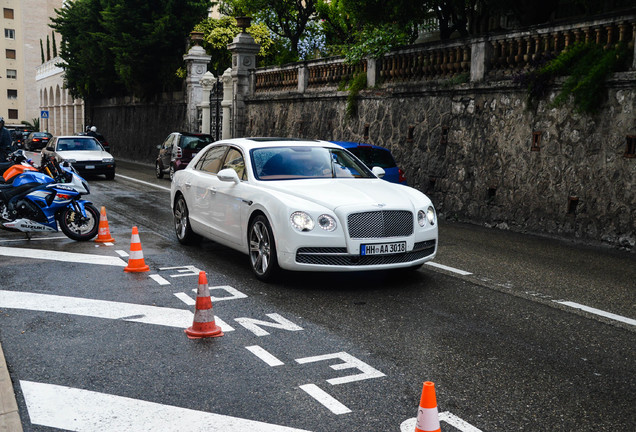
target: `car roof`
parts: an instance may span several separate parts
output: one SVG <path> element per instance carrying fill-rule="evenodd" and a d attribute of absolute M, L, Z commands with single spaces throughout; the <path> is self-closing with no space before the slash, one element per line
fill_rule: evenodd
<path fill-rule="evenodd" d="M 335 148 L 339 148 L 339 146 L 327 141 L 307 139 L 295 138 L 265 137 L 251 137 L 247 138 L 238 138 L 218 141 L 213 144 L 239 145 L 248 150 L 259 148 L 290 146 L 298 146 L 313 147 L 317 146 Z"/>
<path fill-rule="evenodd" d="M 378 149 L 383 150 L 390 151 L 390 150 L 384 147 L 379 146 L 367 143 L 363 143 L 348 141 L 330 141 L 333 143 L 341 146 L 345 148 L 366 147 Z"/>

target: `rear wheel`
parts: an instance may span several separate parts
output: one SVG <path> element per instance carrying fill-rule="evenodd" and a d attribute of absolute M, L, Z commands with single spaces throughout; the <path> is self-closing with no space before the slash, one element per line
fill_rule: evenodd
<path fill-rule="evenodd" d="M 169 169 L 169 179 L 172 181 L 174 178 L 175 170 L 174 165 L 171 165 Z"/>
<path fill-rule="evenodd" d="M 173 216 L 174 214 L 174 223 L 176 236 L 181 244 L 191 244 L 197 241 L 200 237 L 192 231 L 189 220 L 189 214 L 186 202 L 183 196 L 179 195 L 175 202 Z"/>
<path fill-rule="evenodd" d="M 84 206 L 86 214 L 85 218 L 81 213 L 76 211 L 73 207 L 68 207 L 59 214 L 58 221 L 61 229 L 66 236 L 77 241 L 87 241 L 97 236 L 100 214 L 96 207 L 91 204 L 87 203 Z"/>
<path fill-rule="evenodd" d="M 160 164 L 161 163 L 157 162 L 156 163 L 155 167 L 156 177 L 160 179 L 163 178 L 164 174 Z"/>
<path fill-rule="evenodd" d="M 264 215 L 259 215 L 253 219 L 250 224 L 248 232 L 249 248 L 249 256 L 252 269 L 258 279 L 264 281 L 271 280 L 279 270 L 278 266 L 275 241 L 271 227 L 267 219 Z"/>

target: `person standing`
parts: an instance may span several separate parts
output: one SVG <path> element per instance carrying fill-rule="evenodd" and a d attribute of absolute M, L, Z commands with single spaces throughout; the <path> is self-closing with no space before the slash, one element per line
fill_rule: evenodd
<path fill-rule="evenodd" d="M 5 122 L 3 117 L 0 117 L 0 162 L 7 161 L 7 157 L 13 151 L 11 135 L 8 129 L 5 128 Z"/>

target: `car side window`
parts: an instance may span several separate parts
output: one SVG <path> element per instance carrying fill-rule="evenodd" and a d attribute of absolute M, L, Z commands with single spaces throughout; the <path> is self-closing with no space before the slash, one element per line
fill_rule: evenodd
<path fill-rule="evenodd" d="M 222 169 L 231 168 L 235 170 L 240 180 L 246 180 L 245 162 L 242 153 L 237 149 L 232 147 L 228 152 L 225 159 Z"/>
<path fill-rule="evenodd" d="M 220 145 L 211 148 L 204 154 L 202 156 L 195 165 L 195 169 L 208 173 L 216 174 L 220 170 L 223 159 L 228 147 L 224 145 Z"/>
<path fill-rule="evenodd" d="M 162 147 L 163 149 L 167 149 L 171 147 L 174 137 L 171 133 L 164 141 Z"/>

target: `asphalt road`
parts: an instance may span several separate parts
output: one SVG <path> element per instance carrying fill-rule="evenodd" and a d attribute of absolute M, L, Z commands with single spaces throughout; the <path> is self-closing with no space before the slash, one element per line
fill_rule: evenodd
<path fill-rule="evenodd" d="M 154 179 L 153 168 L 119 162 L 116 180 L 90 179 L 92 202 L 107 209 L 109 225 L 115 244 L 77 243 L 53 233 L 28 241 L 20 234 L 0 232 L 0 290 L 0 336 L 24 431 L 79 430 L 226 430 L 395 431 L 416 415 L 423 381 L 435 381 L 443 431 L 633 431 L 636 420 L 636 254 L 464 224 L 440 223 L 440 249 L 434 264 L 412 273 L 384 272 L 349 274 L 285 273 L 279 282 L 265 285 L 251 276 L 246 256 L 208 241 L 193 247 L 181 247 L 174 236 L 168 201 L 169 181 Z M 189 341 L 182 329 L 192 324 L 190 314 L 176 324 L 142 322 L 157 310 L 137 310 L 129 305 L 159 308 L 161 321 L 171 313 L 192 313 L 198 270 L 207 271 L 217 323 L 225 329 L 223 338 Z M 132 274 L 123 272 L 133 225 L 138 227 L 149 273 Z M 88 255 L 122 259 L 122 265 L 86 264 Z M 77 253 L 77 260 L 54 261 L 63 252 Z M 22 258 L 34 251 L 46 251 L 33 258 Z M 23 296 L 7 307 L 16 292 Z M 85 299 L 104 301 L 85 305 Z M 58 414 L 68 411 L 70 419 Z"/>

